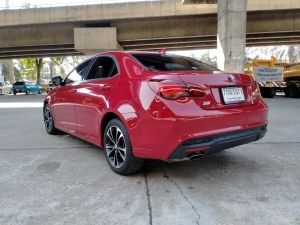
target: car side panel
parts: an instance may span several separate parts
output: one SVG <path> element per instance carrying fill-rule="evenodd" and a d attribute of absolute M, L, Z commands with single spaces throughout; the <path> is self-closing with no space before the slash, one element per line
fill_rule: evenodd
<path fill-rule="evenodd" d="M 97 79 L 83 82 L 76 87 L 76 98 L 75 111 L 77 124 L 76 131 L 82 133 L 96 137 L 100 137 L 100 121 L 104 111 L 106 111 L 109 106 L 109 100 L 111 93 L 115 91 L 115 86 L 119 78 L 118 76 L 107 79 Z"/>
<path fill-rule="evenodd" d="M 72 131 L 73 132 L 75 132 L 76 128 L 76 122 L 74 104 L 75 104 L 75 100 L 74 96 L 72 92 L 74 89 L 73 85 L 69 84 L 71 85 L 67 85 L 60 87 L 56 88 L 52 93 L 51 106 L 55 119 L 55 124 L 58 126 L 63 127 Z"/>

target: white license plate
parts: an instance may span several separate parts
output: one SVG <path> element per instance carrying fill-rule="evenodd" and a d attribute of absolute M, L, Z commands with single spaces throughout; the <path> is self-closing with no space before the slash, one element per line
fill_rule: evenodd
<path fill-rule="evenodd" d="M 224 88 L 220 89 L 222 90 L 223 97 L 225 104 L 237 103 L 245 101 L 244 93 L 243 92 L 243 88 L 241 87 L 231 87 L 227 88 Z"/>

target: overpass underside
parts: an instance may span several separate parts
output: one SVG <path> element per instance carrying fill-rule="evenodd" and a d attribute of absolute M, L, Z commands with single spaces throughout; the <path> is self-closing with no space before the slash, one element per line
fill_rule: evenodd
<path fill-rule="evenodd" d="M 157 50 L 163 48 L 171 50 L 203 49 L 216 48 L 217 44 L 217 16 L 214 12 L 213 14 L 199 15 L 161 17 L 145 19 L 134 19 L 118 20 L 110 22 L 106 21 L 71 22 L 48 24 L 29 25 L 20 27 L 16 26 L 2 27 L 0 31 L 0 58 L 36 57 L 70 55 L 82 54 L 82 52 L 75 48 L 74 37 L 74 28 L 95 28 L 112 27 L 116 28 L 117 34 L 117 40 L 124 50 Z M 248 12 L 247 21 L 247 25 L 246 46 L 252 46 L 300 44 L 300 9 L 293 10 L 283 10 Z M 101 37 L 98 42 L 102 42 Z"/>

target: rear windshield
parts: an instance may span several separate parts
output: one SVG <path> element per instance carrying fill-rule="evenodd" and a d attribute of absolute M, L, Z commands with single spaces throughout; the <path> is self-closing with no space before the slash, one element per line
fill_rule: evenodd
<path fill-rule="evenodd" d="M 143 54 L 139 53 L 137 54 L 133 54 L 131 55 L 147 68 L 151 70 L 164 71 L 169 71 L 190 70 L 195 70 L 214 71 L 218 71 L 218 69 L 205 63 L 192 59 L 185 57 L 173 55 L 164 55 L 152 53 L 147 53 Z"/>
<path fill-rule="evenodd" d="M 15 82 L 14 85 L 24 85 L 24 82 Z"/>

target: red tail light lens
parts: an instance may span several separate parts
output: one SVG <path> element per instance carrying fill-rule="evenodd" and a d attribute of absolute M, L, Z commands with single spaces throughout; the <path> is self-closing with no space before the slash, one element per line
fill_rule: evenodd
<path fill-rule="evenodd" d="M 260 95 L 260 90 L 258 85 L 257 82 L 254 82 L 251 86 L 251 94 L 252 102 L 253 104 L 258 102 Z"/>
<path fill-rule="evenodd" d="M 173 100 L 177 99 L 181 97 L 188 97 L 189 95 L 189 93 L 187 87 L 181 85 L 177 85 L 175 84 L 173 85 L 164 85 L 159 88 L 158 94 L 163 97 L 167 99 Z"/>
<path fill-rule="evenodd" d="M 205 97 L 205 92 L 202 87 L 196 86 L 188 86 L 184 83 L 179 81 L 159 80 L 151 80 L 148 84 L 153 91 L 162 97 L 169 100 L 174 100 L 178 99 L 182 97 Z"/>
<path fill-rule="evenodd" d="M 206 95 L 206 94 L 203 88 L 194 86 L 190 86 L 189 89 L 190 96 L 195 97 L 205 97 Z"/>

